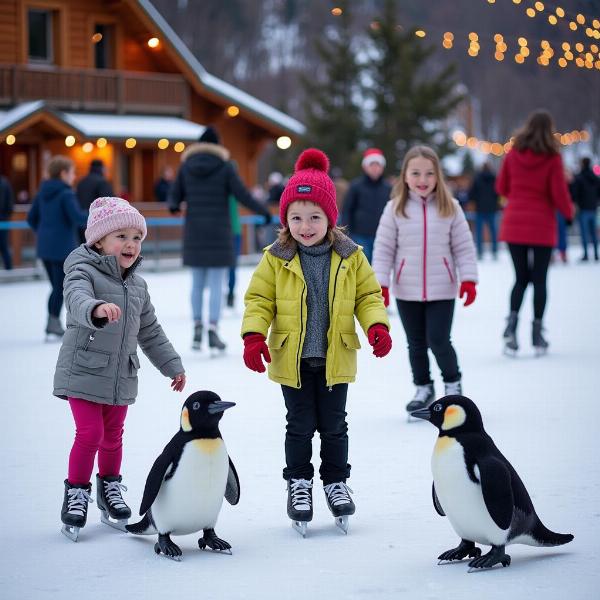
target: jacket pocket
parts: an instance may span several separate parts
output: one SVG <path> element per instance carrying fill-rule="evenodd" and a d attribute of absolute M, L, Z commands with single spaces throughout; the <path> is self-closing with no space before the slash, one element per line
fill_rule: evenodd
<path fill-rule="evenodd" d="M 353 332 L 340 332 L 341 343 L 339 352 L 337 354 L 337 360 L 334 361 L 335 369 L 334 376 L 338 375 L 343 376 L 355 376 L 357 367 L 357 350 L 361 347 L 359 339 L 357 334 Z"/>
<path fill-rule="evenodd" d="M 295 353 L 297 348 L 291 346 L 291 337 L 290 332 L 276 331 L 271 330 L 269 337 L 268 345 L 271 358 L 271 362 L 268 366 L 269 372 L 272 376 L 288 379 L 296 379 L 295 360 Z"/>
<path fill-rule="evenodd" d="M 100 369 L 105 368 L 108 366 L 111 354 L 92 350 L 87 350 L 80 348 L 76 350 L 74 361 L 78 366 L 88 369 Z"/>
<path fill-rule="evenodd" d="M 447 271 L 451 283 L 454 283 L 454 277 L 448 261 L 445 256 L 443 259 L 443 261 L 444 265 Z"/>
<path fill-rule="evenodd" d="M 140 363 L 137 354 L 130 354 L 129 357 L 129 367 L 130 375 L 134 376 L 138 373 L 137 372 L 140 367 Z"/>
<path fill-rule="evenodd" d="M 269 337 L 268 343 L 269 349 L 280 350 L 284 345 L 289 336 L 289 332 L 280 332 L 272 331 Z"/>
<path fill-rule="evenodd" d="M 397 284 L 399 283 L 402 271 L 405 265 L 406 260 L 404 257 L 401 261 L 399 268 L 397 272 L 396 278 L 396 282 Z"/>

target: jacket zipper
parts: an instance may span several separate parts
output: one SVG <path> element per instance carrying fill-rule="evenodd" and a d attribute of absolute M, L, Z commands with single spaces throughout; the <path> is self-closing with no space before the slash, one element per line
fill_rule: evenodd
<path fill-rule="evenodd" d="M 300 342 L 302 339 L 302 335 L 304 330 L 303 309 L 304 294 L 306 289 L 306 283 L 303 283 L 303 287 L 301 295 L 300 316 Z M 301 380 L 300 369 L 301 353 L 302 345 L 303 344 L 299 343 L 297 353 L 297 388 L 301 388 Z"/>
<path fill-rule="evenodd" d="M 454 278 L 450 269 L 449 264 L 446 258 L 447 257 L 443 257 L 443 261 L 446 268 L 451 282 L 454 283 Z"/>
<path fill-rule="evenodd" d="M 127 320 L 128 304 L 128 286 L 126 281 L 123 281 L 122 283 L 124 290 L 124 300 L 123 323 L 121 342 L 117 359 L 117 363 L 116 376 L 114 388 L 114 397 L 113 404 L 116 405 L 117 403 L 117 395 L 120 373 L 121 356 L 125 337 Z"/>
<path fill-rule="evenodd" d="M 333 311 L 334 303 L 337 290 L 337 282 L 340 269 L 342 265 L 343 259 L 340 259 L 340 262 L 336 271 L 334 282 L 334 291 L 330 308 L 330 327 L 332 327 Z M 332 386 L 328 387 L 330 393 L 332 390 Z M 332 342 L 332 347 L 334 347 L 333 344 Z"/>
<path fill-rule="evenodd" d="M 399 269 L 397 273 L 396 282 L 398 284 L 400 280 L 401 274 L 405 264 L 406 259 L 404 257 L 401 261 L 401 263 Z"/>
<path fill-rule="evenodd" d="M 427 224 L 426 203 L 426 199 L 423 199 L 422 203 L 423 209 L 423 215 L 424 219 L 423 224 L 424 235 L 423 254 L 423 284 L 422 297 L 423 301 L 427 301 L 426 281 L 426 277 L 427 273 L 426 269 L 427 251 Z"/>
<path fill-rule="evenodd" d="M 89 335 L 88 339 L 84 347 L 84 351 L 87 351 L 90 344 L 95 338 L 95 336 L 93 330 L 92 331 Z"/>

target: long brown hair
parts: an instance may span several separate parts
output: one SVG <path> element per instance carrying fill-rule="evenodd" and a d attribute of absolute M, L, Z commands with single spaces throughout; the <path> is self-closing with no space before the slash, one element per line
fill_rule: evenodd
<path fill-rule="evenodd" d="M 555 154 L 559 153 L 559 144 L 554 135 L 554 126 L 551 114 L 545 110 L 537 110 L 530 114 L 525 124 L 516 132 L 513 147 L 520 151 L 528 149 L 538 154 Z"/>
<path fill-rule="evenodd" d="M 434 150 L 428 146 L 422 145 L 411 147 L 404 158 L 399 176 L 392 189 L 391 197 L 395 214 L 407 217 L 405 210 L 409 195 L 409 189 L 406 183 L 406 176 L 410 160 L 417 157 L 422 157 L 431 161 L 433 165 L 437 182 L 435 190 L 436 204 L 439 215 L 445 217 L 454 215 L 456 210 L 452 195 L 445 182 L 440 163 L 439 158 Z"/>

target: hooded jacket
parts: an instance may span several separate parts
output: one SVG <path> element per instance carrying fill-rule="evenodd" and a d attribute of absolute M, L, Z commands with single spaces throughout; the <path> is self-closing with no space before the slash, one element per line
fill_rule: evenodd
<path fill-rule="evenodd" d="M 306 333 L 307 313 L 307 290 L 299 256 L 295 247 L 284 247 L 277 241 L 266 249 L 260 262 L 253 275 L 245 296 L 245 311 L 242 326 L 242 337 L 248 333 L 259 333 L 268 338 L 271 361 L 268 365 L 268 374 L 270 379 L 284 385 L 299 388 L 301 384 L 300 377 L 300 359 Z M 363 252 L 351 239 L 340 233 L 336 233 L 331 256 L 328 294 L 330 321 L 327 337 L 326 376 L 327 386 L 355 381 L 357 366 L 356 352 L 361 346 L 355 327 L 355 315 L 365 333 L 372 325 L 380 323 L 390 328 L 379 285 Z"/>
<path fill-rule="evenodd" d="M 71 187 L 60 179 L 51 178 L 42 182 L 39 191 L 34 200 L 26 220 L 37 235 L 37 257 L 43 260 L 63 261 L 78 244 L 78 227 L 85 227 L 87 220 L 86 214 L 80 209 L 75 195 Z"/>
<path fill-rule="evenodd" d="M 181 361 L 158 322 L 144 279 L 135 273 L 141 258 L 122 275 L 116 257 L 100 255 L 88 246 L 82 244 L 70 254 L 65 262 L 64 294 L 67 311 L 67 327 L 59 354 L 54 377 L 54 395 L 64 399 L 71 396 L 102 404 L 129 405 L 136 400 L 138 384 L 137 375 L 140 365 L 137 353 L 138 344 L 153 364 L 164 376 L 172 378 L 184 371 Z M 109 302 L 117 304 L 123 313 L 117 322 L 109 323 L 104 319 L 92 318 L 92 313 L 98 305 Z"/>
<path fill-rule="evenodd" d="M 494 173 L 488 170 L 481 170 L 475 177 L 469 192 L 469 199 L 475 203 L 476 211 L 480 213 L 494 213 L 499 209 L 498 195 L 495 188 L 496 177 Z"/>
<path fill-rule="evenodd" d="M 183 264 L 192 267 L 233 267 L 235 260 L 228 201 L 229 195 L 233 195 L 237 201 L 256 213 L 268 216 L 268 211 L 251 196 L 240 179 L 234 166 L 229 160 L 229 151 L 221 145 L 203 142 L 190 145 L 182 157 L 182 164 L 172 187 L 169 204 L 172 211 L 178 211 L 181 203 L 185 201 L 187 205 L 184 229 L 183 250 Z"/>
<path fill-rule="evenodd" d="M 537 154 L 528 149 L 523 151 L 512 149 L 505 157 L 496 182 L 496 191 L 508 200 L 504 209 L 500 230 L 499 239 L 509 243 L 553 247 L 557 244 L 557 222 L 555 214 L 557 210 L 568 220 L 572 220 L 574 215 L 574 207 L 571 201 L 564 174 L 563 164 L 560 154 Z"/>
<path fill-rule="evenodd" d="M 366 173 L 352 181 L 343 203 L 342 216 L 342 224 L 347 225 L 350 235 L 357 235 L 371 237 L 375 236 L 381 215 L 390 198 L 391 186 L 383 176 L 376 180 L 371 179 Z"/>
<path fill-rule="evenodd" d="M 108 180 L 104 177 L 102 165 L 92 165 L 87 176 L 81 179 L 77 186 L 77 197 L 80 205 L 83 210 L 88 211 L 90 206 L 94 200 L 100 197 L 109 197 L 113 196 L 113 190 L 111 185 Z"/>
<path fill-rule="evenodd" d="M 573 194 L 573 200 L 580 210 L 592 211 L 596 211 L 600 198 L 600 178 L 596 176 L 590 168 L 584 168 L 575 178 L 572 186 Z"/>

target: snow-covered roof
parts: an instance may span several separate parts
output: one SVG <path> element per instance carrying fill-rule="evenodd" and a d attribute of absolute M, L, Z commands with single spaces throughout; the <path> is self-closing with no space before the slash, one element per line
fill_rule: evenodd
<path fill-rule="evenodd" d="M 149 0 L 137 0 L 138 4 L 162 32 L 173 48 L 195 73 L 200 82 L 206 89 L 239 106 L 246 109 L 260 117 L 274 123 L 296 135 L 305 135 L 306 129 L 302 123 L 279 110 L 207 72 L 206 70 Z"/>
<path fill-rule="evenodd" d="M 0 132 L 16 125 L 24 119 L 45 108 L 45 102 L 42 100 L 37 100 L 35 101 L 27 102 L 16 106 L 8 111 L 0 111 Z"/>

